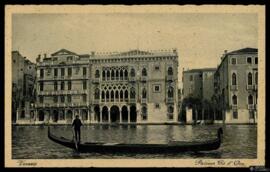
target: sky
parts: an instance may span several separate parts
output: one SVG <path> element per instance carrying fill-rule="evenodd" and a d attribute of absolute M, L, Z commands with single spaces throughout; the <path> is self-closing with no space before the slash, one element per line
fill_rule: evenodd
<path fill-rule="evenodd" d="M 156 50 L 177 48 L 179 57 L 179 82 L 181 87 L 181 80 L 183 68 L 187 69 L 211 67 L 216 67 L 220 62 L 220 58 L 225 50 L 231 51 L 247 47 L 258 48 L 258 19 L 256 14 L 224 13 L 142 13 L 138 14 L 134 13 L 89 14 L 13 14 L 12 19 L 12 50 L 17 50 L 24 56 L 34 62 L 38 54 L 51 54 L 63 48 L 70 50 L 79 54 L 90 54 L 91 51 L 103 52 L 128 51 L 133 49 L 148 50 Z"/>

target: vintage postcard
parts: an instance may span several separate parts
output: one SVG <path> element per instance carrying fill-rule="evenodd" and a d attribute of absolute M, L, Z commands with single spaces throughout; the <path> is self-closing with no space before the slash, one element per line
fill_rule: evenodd
<path fill-rule="evenodd" d="M 245 167 L 264 166 L 265 158 L 265 7 L 261 5 L 200 5 L 136 5 L 132 6 L 118 5 L 6 5 L 5 11 L 5 167 Z"/>

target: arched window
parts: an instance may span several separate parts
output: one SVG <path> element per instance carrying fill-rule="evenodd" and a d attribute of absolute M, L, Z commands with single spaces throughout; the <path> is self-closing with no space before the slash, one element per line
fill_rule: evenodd
<path fill-rule="evenodd" d="M 106 94 L 106 101 L 110 101 L 109 100 L 110 94 L 109 96 L 109 91 L 107 89 Z"/>
<path fill-rule="evenodd" d="M 248 85 L 252 85 L 252 73 L 250 71 L 248 74 Z"/>
<path fill-rule="evenodd" d="M 237 85 L 236 74 L 234 72 L 232 75 L 232 85 Z"/>
<path fill-rule="evenodd" d="M 248 104 L 252 105 L 253 103 L 253 97 L 254 96 L 250 95 L 248 97 Z"/>
<path fill-rule="evenodd" d="M 142 76 L 147 76 L 147 71 L 144 67 L 142 70 Z"/>
<path fill-rule="evenodd" d="M 102 100 L 106 99 L 105 98 L 105 91 L 102 91 Z"/>
<path fill-rule="evenodd" d="M 257 86 L 258 82 L 258 72 L 256 72 L 255 75 L 255 83 Z"/>
<path fill-rule="evenodd" d="M 99 89 L 97 87 L 95 90 L 95 99 L 99 99 Z"/>
<path fill-rule="evenodd" d="M 173 113 L 174 111 L 174 110 L 173 106 L 169 106 L 168 109 L 168 113 Z"/>
<path fill-rule="evenodd" d="M 124 77 L 126 81 L 128 77 L 128 71 L 126 69 L 124 72 Z"/>
<path fill-rule="evenodd" d="M 130 90 L 130 97 L 131 99 L 135 99 L 136 93 L 135 94 L 135 90 L 136 89 L 132 88 Z"/>
<path fill-rule="evenodd" d="M 135 69 L 133 67 L 130 72 L 130 76 L 133 77 L 135 77 Z"/>
<path fill-rule="evenodd" d="M 100 76 L 99 70 L 96 70 L 95 73 L 95 78 L 99 78 Z"/>
<path fill-rule="evenodd" d="M 142 94 L 142 98 L 145 99 L 147 97 L 147 93 L 145 88 L 143 88 Z"/>
<path fill-rule="evenodd" d="M 111 71 L 107 70 L 107 80 L 110 80 L 110 72 Z"/>
<path fill-rule="evenodd" d="M 115 93 L 115 98 L 118 99 L 119 99 L 119 93 L 117 89 Z"/>
<path fill-rule="evenodd" d="M 173 87 L 169 87 L 168 92 L 168 96 L 169 98 L 173 98 Z"/>
<path fill-rule="evenodd" d="M 106 76 L 105 70 L 103 70 L 102 73 L 102 79 L 105 80 Z"/>
<path fill-rule="evenodd" d="M 115 79 L 115 75 L 114 70 L 112 70 L 111 75 L 111 79 L 114 80 Z"/>
<path fill-rule="evenodd" d="M 173 71 L 172 67 L 169 67 L 168 70 L 168 75 L 173 75 Z"/>
<path fill-rule="evenodd" d="M 114 99 L 114 91 L 112 89 L 111 94 L 111 100 L 113 103 Z"/>
<path fill-rule="evenodd" d="M 120 71 L 116 70 L 116 80 L 120 79 L 119 78 L 119 72 Z"/>
<path fill-rule="evenodd" d="M 123 97 L 123 92 L 124 91 L 120 90 L 120 98 L 122 101 Z"/>
<path fill-rule="evenodd" d="M 120 80 L 123 80 L 123 72 L 124 71 L 120 70 Z"/>
<path fill-rule="evenodd" d="M 237 105 L 237 96 L 235 95 L 233 95 L 232 99 L 233 105 Z"/>
<path fill-rule="evenodd" d="M 129 91 L 125 90 L 125 99 L 128 99 L 128 92 Z"/>

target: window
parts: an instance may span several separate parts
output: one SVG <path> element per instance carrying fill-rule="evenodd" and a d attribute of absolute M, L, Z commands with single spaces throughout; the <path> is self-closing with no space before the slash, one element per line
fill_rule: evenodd
<path fill-rule="evenodd" d="M 158 70 L 160 69 L 159 65 L 155 65 L 155 68 L 153 69 Z"/>
<path fill-rule="evenodd" d="M 193 81 L 193 75 L 190 75 L 189 78 L 190 81 Z"/>
<path fill-rule="evenodd" d="M 130 76 L 133 77 L 135 77 L 135 69 L 132 68 L 130 72 Z"/>
<path fill-rule="evenodd" d="M 257 86 L 258 82 L 258 72 L 256 72 L 255 75 L 255 83 Z"/>
<path fill-rule="evenodd" d="M 145 88 L 143 88 L 142 93 L 142 98 L 145 99 L 147 97 L 147 93 Z"/>
<path fill-rule="evenodd" d="M 252 59 L 253 58 L 249 57 L 247 59 L 247 64 L 252 64 Z"/>
<path fill-rule="evenodd" d="M 21 118 L 25 118 L 25 112 L 24 109 L 21 113 L 21 117 L 20 115 Z"/>
<path fill-rule="evenodd" d="M 147 71 L 144 67 L 142 70 L 142 76 L 147 76 Z"/>
<path fill-rule="evenodd" d="M 98 100 L 99 98 L 99 89 L 97 87 L 95 90 L 95 99 Z"/>
<path fill-rule="evenodd" d="M 238 112 L 239 111 L 235 110 L 233 112 L 233 119 L 238 119 Z"/>
<path fill-rule="evenodd" d="M 44 83 L 42 82 L 40 82 L 40 91 L 43 91 L 44 87 Z"/>
<path fill-rule="evenodd" d="M 237 83 L 236 74 L 234 72 L 232 75 L 232 85 L 237 85 Z"/>
<path fill-rule="evenodd" d="M 68 76 L 71 77 L 72 75 L 72 68 L 68 68 Z"/>
<path fill-rule="evenodd" d="M 250 71 L 248 74 L 248 85 L 252 85 L 252 73 Z"/>
<path fill-rule="evenodd" d="M 57 61 L 59 59 L 56 57 L 52 59 L 54 60 L 52 61 Z"/>
<path fill-rule="evenodd" d="M 258 59 L 259 58 L 255 57 L 255 64 L 258 64 Z"/>
<path fill-rule="evenodd" d="M 168 109 L 168 113 L 173 113 L 174 111 L 174 110 L 173 106 L 169 106 Z"/>
<path fill-rule="evenodd" d="M 62 94 L 61 96 L 60 100 L 61 98 L 61 103 L 64 103 L 65 102 L 65 98 Z"/>
<path fill-rule="evenodd" d="M 88 101 L 87 100 L 87 98 L 86 94 L 84 94 L 82 95 L 83 101 L 84 102 Z"/>
<path fill-rule="evenodd" d="M 153 85 L 153 92 L 160 92 L 161 90 L 160 85 Z"/>
<path fill-rule="evenodd" d="M 61 76 L 65 76 L 65 68 L 61 68 Z"/>
<path fill-rule="evenodd" d="M 56 80 L 54 83 L 54 90 L 57 91 L 58 89 L 58 84 Z"/>
<path fill-rule="evenodd" d="M 105 80 L 106 74 L 104 70 L 102 72 L 102 80 Z"/>
<path fill-rule="evenodd" d="M 68 81 L 68 90 L 71 90 L 72 89 L 72 85 L 71 81 Z"/>
<path fill-rule="evenodd" d="M 13 60 L 13 63 L 16 63 L 16 60 Z"/>
<path fill-rule="evenodd" d="M 83 67 L 83 76 L 86 76 L 87 72 L 87 68 L 85 67 Z"/>
<path fill-rule="evenodd" d="M 101 96 L 103 101 L 105 98 L 105 93 L 106 92 L 102 91 L 102 95 Z M 117 96 L 116 98 L 118 98 Z M 118 93 L 118 92 L 117 91 L 117 93 Z"/>
<path fill-rule="evenodd" d="M 48 70 L 47 68 L 47 76 L 50 76 L 51 72 L 51 71 L 50 67 Z"/>
<path fill-rule="evenodd" d="M 56 67 L 54 70 L 54 76 L 57 77 L 58 75 L 58 69 Z"/>
<path fill-rule="evenodd" d="M 249 119 L 254 119 L 254 118 L 255 114 L 254 116 L 254 112 L 255 111 L 251 110 L 249 112 Z"/>
<path fill-rule="evenodd" d="M 172 67 L 169 67 L 168 70 L 168 75 L 173 75 L 173 71 Z"/>
<path fill-rule="evenodd" d="M 61 90 L 64 90 L 65 88 L 65 84 L 62 80 L 61 85 Z"/>
<path fill-rule="evenodd" d="M 76 67 L 75 74 L 78 75 L 80 70 L 80 68 L 78 67 Z"/>
<path fill-rule="evenodd" d="M 128 92 L 129 91 L 125 90 L 124 97 L 126 99 L 128 99 Z"/>
<path fill-rule="evenodd" d="M 126 81 L 128 78 L 128 71 L 126 69 L 124 72 L 124 77 Z"/>
<path fill-rule="evenodd" d="M 253 105 L 253 97 L 254 96 L 250 95 L 248 97 L 248 103 L 249 105 Z"/>
<path fill-rule="evenodd" d="M 21 103 L 21 108 L 24 108 L 25 106 L 25 102 L 23 100 Z"/>
<path fill-rule="evenodd" d="M 86 90 L 87 88 L 87 82 L 85 81 L 83 81 L 83 90 Z"/>
<path fill-rule="evenodd" d="M 44 76 L 44 69 L 40 69 L 40 78 L 43 78 Z"/>
<path fill-rule="evenodd" d="M 67 101 L 70 103 L 72 100 L 72 96 L 71 95 L 67 95 Z"/>
<path fill-rule="evenodd" d="M 169 87 L 168 92 L 168 96 L 169 98 L 173 98 L 173 93 L 174 95 L 173 91 L 173 87 Z"/>
<path fill-rule="evenodd" d="M 58 102 L 58 97 L 56 96 L 53 97 L 53 102 L 56 103 Z"/>
<path fill-rule="evenodd" d="M 157 102 L 155 105 L 156 110 L 157 109 L 161 108 L 160 107 L 160 106 Z"/>
<path fill-rule="evenodd" d="M 39 96 L 39 102 L 42 103 L 44 102 L 44 97 L 43 96 Z"/>
<path fill-rule="evenodd" d="M 233 95 L 232 100 L 233 105 L 237 105 L 237 96 L 235 95 Z"/>
<path fill-rule="evenodd" d="M 73 59 L 73 57 L 72 56 L 68 56 L 67 59 L 67 61 L 72 61 Z"/>
<path fill-rule="evenodd" d="M 95 78 L 99 78 L 100 77 L 99 70 L 96 70 L 95 73 Z"/>
<path fill-rule="evenodd" d="M 142 118 L 143 120 L 147 120 L 147 107 L 143 106 L 142 109 Z"/>
<path fill-rule="evenodd" d="M 135 93 L 135 89 L 133 88 L 131 88 L 130 94 L 130 98 L 133 99 L 135 99 L 136 94 Z"/>
<path fill-rule="evenodd" d="M 114 92 L 115 91 L 111 90 L 111 100 L 113 103 L 114 99 Z"/>
<path fill-rule="evenodd" d="M 231 58 L 231 64 L 235 65 L 236 63 L 236 58 Z"/>

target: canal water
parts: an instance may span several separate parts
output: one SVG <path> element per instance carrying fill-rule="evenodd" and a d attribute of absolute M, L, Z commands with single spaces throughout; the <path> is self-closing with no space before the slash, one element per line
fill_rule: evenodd
<path fill-rule="evenodd" d="M 73 150 L 57 144 L 49 140 L 47 136 L 47 126 L 12 126 L 12 159 L 81 159 L 92 159 L 115 158 L 196 158 L 242 158 L 247 159 L 252 158 L 256 158 L 257 146 L 257 125 L 227 125 L 223 127 L 224 131 L 223 142 L 220 149 L 212 151 L 196 153 L 190 152 L 183 153 L 183 152 L 168 154 L 142 154 L 130 153 L 114 154 L 84 153 L 78 153 Z M 220 125 L 200 125 L 196 126 L 186 125 L 110 125 L 89 125 L 82 127 L 82 141 L 84 142 L 98 141 L 114 143 L 167 143 L 170 141 L 197 141 L 215 138 L 217 129 Z M 63 136 L 67 138 L 72 138 L 73 134 L 70 126 L 51 126 L 51 131 L 58 136 Z"/>

